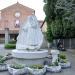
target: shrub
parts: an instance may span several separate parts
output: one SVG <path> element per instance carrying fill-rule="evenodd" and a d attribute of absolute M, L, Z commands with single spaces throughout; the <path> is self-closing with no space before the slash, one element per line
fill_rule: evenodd
<path fill-rule="evenodd" d="M 68 61 L 65 54 L 59 54 L 58 61 L 62 63 L 66 63 Z"/>
<path fill-rule="evenodd" d="M 16 40 L 12 40 L 8 42 L 10 43 L 8 44 L 16 44 Z"/>
<path fill-rule="evenodd" d="M 5 48 L 8 49 L 15 49 L 16 48 L 16 44 L 5 44 Z"/>
<path fill-rule="evenodd" d="M 47 26 L 46 38 L 49 43 L 52 43 L 53 41 L 53 35 L 51 30 L 51 26 Z"/>
<path fill-rule="evenodd" d="M 54 62 L 55 66 L 58 66 L 58 61 L 57 60 Z"/>
<path fill-rule="evenodd" d="M 62 59 L 61 58 L 60 63 L 67 63 L 67 60 L 65 58 L 64 60 Z"/>
<path fill-rule="evenodd" d="M 16 69 L 20 69 L 24 68 L 24 66 L 20 64 L 15 64 L 17 63 L 13 64 L 9 67 Z"/>
<path fill-rule="evenodd" d="M 0 55 L 0 64 L 4 63 L 4 57 Z"/>
<path fill-rule="evenodd" d="M 0 59 L 4 57 L 0 55 Z"/>
<path fill-rule="evenodd" d="M 43 67 L 43 65 L 38 64 L 36 65 L 29 66 L 32 68 L 37 69 L 42 69 Z"/>
<path fill-rule="evenodd" d="M 4 63 L 4 60 L 2 59 L 0 59 L 0 64 Z"/>
<path fill-rule="evenodd" d="M 62 59 L 66 59 L 66 55 L 64 54 L 59 54 L 59 58 Z"/>
<path fill-rule="evenodd" d="M 59 66 L 57 59 L 54 63 L 49 64 L 49 66 Z"/>

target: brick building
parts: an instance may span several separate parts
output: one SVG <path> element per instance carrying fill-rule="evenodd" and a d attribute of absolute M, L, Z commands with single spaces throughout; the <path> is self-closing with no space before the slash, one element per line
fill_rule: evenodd
<path fill-rule="evenodd" d="M 0 42 L 2 37 L 2 40 L 5 36 L 5 33 L 10 35 L 6 35 L 7 38 L 7 36 L 11 38 L 15 38 L 17 35 L 18 34 L 20 25 L 22 25 L 22 24 L 25 20 L 27 17 L 28 16 L 36 13 L 35 12 L 33 9 L 32 9 L 21 4 L 17 2 L 17 3 L 8 7 L 1 10 L 0 11 Z M 8 34 L 7 32 L 8 30 Z M 6 37 L 5 39 L 7 39 Z"/>

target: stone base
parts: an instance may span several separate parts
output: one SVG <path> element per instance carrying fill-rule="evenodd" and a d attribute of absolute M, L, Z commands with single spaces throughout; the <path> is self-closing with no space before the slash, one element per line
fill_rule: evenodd
<path fill-rule="evenodd" d="M 7 65 L 3 63 L 1 64 L 0 65 L 0 71 L 7 71 L 8 69 L 7 70 Z"/>
<path fill-rule="evenodd" d="M 69 61 L 65 63 L 59 63 L 59 65 L 60 65 L 62 69 L 69 68 L 71 67 L 71 63 Z"/>
<path fill-rule="evenodd" d="M 7 65 L 8 70 L 11 75 L 22 75 L 27 73 L 28 71 L 26 67 L 25 67 L 21 69 L 16 69 L 9 67 L 12 65 Z"/>
<path fill-rule="evenodd" d="M 37 59 L 22 59 L 16 58 L 13 60 L 17 63 L 22 64 L 26 64 L 24 65 L 29 66 L 39 64 L 44 64 L 44 62 L 46 59 L 47 58 Z"/>
<path fill-rule="evenodd" d="M 61 72 L 61 66 L 60 65 L 58 66 L 46 66 L 47 70 L 47 71 L 56 73 L 57 72 Z"/>
<path fill-rule="evenodd" d="M 38 69 L 28 68 L 29 72 L 33 75 L 44 75 L 46 71 L 46 67 L 45 67 L 41 69 Z"/>
<path fill-rule="evenodd" d="M 15 59 L 15 61 L 19 63 L 28 65 L 29 67 L 29 65 L 38 64 L 44 64 L 44 60 L 45 62 L 47 55 L 48 57 L 48 50 L 44 50 L 42 49 L 39 51 L 34 50 L 36 51 L 30 51 L 18 50 L 14 50 L 12 51 L 12 55 Z"/>

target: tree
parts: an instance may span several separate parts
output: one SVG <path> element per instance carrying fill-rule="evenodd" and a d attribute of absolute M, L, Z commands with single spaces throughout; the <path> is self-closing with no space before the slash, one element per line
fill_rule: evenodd
<path fill-rule="evenodd" d="M 51 43 L 53 40 L 53 36 L 50 25 L 47 27 L 46 38 L 49 43 Z"/>
<path fill-rule="evenodd" d="M 56 15 L 54 11 L 56 2 L 58 0 L 44 0 L 45 4 L 44 7 L 44 11 L 46 15 L 45 21 L 47 22 L 47 32 L 46 33 L 48 42 L 52 42 L 53 38 L 52 30 L 51 29 L 51 25 L 52 23 L 55 19 Z"/>
<path fill-rule="evenodd" d="M 44 11 L 46 15 L 45 21 L 47 22 L 47 27 L 48 27 L 52 30 L 50 32 L 52 32 L 54 38 L 63 38 L 67 37 L 65 38 L 75 37 L 75 0 L 44 0 L 45 4 L 44 7 Z M 49 33 L 49 31 L 47 32 Z"/>
<path fill-rule="evenodd" d="M 62 12 L 63 12 L 61 16 L 62 16 L 62 20 L 63 30 L 63 36 L 68 38 L 75 37 L 75 32 L 74 34 L 75 30 L 74 31 L 75 27 L 75 0 L 58 0 L 56 4 L 56 11 L 59 10 L 63 9 L 62 10 Z M 61 15 L 56 15 L 59 17 Z M 59 12 L 58 11 L 58 13 L 59 13 Z"/>

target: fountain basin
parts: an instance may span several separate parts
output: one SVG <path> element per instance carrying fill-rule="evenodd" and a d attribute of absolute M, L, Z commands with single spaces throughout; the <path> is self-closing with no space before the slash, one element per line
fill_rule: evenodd
<path fill-rule="evenodd" d="M 48 56 L 48 50 L 42 50 L 42 49 L 39 51 L 30 51 L 18 50 L 13 50 L 12 52 L 12 56 L 16 58 L 19 58 L 30 59 L 43 58 Z"/>
<path fill-rule="evenodd" d="M 44 60 L 45 62 L 47 55 L 48 57 L 48 50 L 41 49 L 40 51 L 35 51 L 37 50 L 33 51 L 29 51 L 19 50 L 12 50 L 12 56 L 14 57 L 15 61 L 21 63 L 21 64 L 25 64 L 29 66 L 29 65 L 38 64 L 44 64 Z"/>

